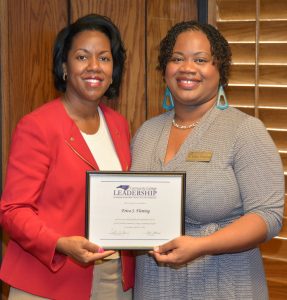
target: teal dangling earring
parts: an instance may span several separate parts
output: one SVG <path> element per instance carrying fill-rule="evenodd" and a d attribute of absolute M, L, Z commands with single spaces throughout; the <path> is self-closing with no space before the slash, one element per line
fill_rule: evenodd
<path fill-rule="evenodd" d="M 223 110 L 227 109 L 229 105 L 228 104 L 227 98 L 226 96 L 222 85 L 220 85 L 218 91 L 218 93 L 216 103 L 216 107 L 221 110 Z"/>
<path fill-rule="evenodd" d="M 174 108 L 174 103 L 172 95 L 168 87 L 167 86 L 165 92 L 162 106 L 164 109 L 169 111 L 170 110 Z"/>

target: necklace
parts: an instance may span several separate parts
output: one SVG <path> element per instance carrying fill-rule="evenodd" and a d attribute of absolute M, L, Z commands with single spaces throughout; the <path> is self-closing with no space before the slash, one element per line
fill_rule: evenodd
<path fill-rule="evenodd" d="M 193 128 L 197 125 L 198 125 L 199 122 L 195 122 L 191 124 L 187 125 L 180 125 L 176 123 L 175 119 L 172 120 L 172 125 L 177 128 L 180 129 L 188 129 Z"/>

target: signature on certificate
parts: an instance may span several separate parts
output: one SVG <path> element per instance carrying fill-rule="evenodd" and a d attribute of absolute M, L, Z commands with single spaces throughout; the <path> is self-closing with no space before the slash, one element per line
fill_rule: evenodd
<path fill-rule="evenodd" d="M 153 236 L 160 235 L 160 232 L 154 231 L 147 231 L 145 234 L 148 236 Z"/>
<path fill-rule="evenodd" d="M 112 228 L 110 232 L 109 233 L 109 234 L 114 235 L 125 235 L 129 234 L 126 230 L 122 229 L 119 230 L 119 229 Z"/>

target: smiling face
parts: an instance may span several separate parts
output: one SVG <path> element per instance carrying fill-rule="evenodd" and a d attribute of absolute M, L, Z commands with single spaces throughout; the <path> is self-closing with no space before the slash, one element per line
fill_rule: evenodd
<path fill-rule="evenodd" d="M 112 82 L 113 64 L 113 59 L 111 51 L 110 39 L 104 33 L 94 30 L 90 30 L 88 31 L 84 31 L 79 33 L 74 37 L 70 51 L 68 53 L 67 62 L 63 64 L 63 69 L 67 74 L 67 84 L 66 93 L 68 98 L 73 101 L 89 101 L 98 102 L 102 97 Z"/>
<path fill-rule="evenodd" d="M 204 105 L 209 106 L 215 102 L 218 88 L 220 75 L 217 66 L 213 63 L 213 59 L 211 55 L 210 45 L 209 41 L 204 33 L 200 31 L 185 31 L 178 35 L 171 58 L 167 64 L 165 72 L 165 80 L 173 96 L 176 107 L 186 105 L 192 107 Z"/>

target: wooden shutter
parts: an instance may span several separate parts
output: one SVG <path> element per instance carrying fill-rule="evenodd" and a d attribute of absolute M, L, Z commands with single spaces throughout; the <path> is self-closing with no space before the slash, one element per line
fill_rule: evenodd
<path fill-rule="evenodd" d="M 281 156 L 284 166 L 285 184 L 287 176 L 287 1 L 283 0 L 219 0 L 210 2 L 210 18 L 230 43 L 233 54 L 232 68 L 227 95 L 230 104 L 249 114 L 262 120 L 272 137 Z M 286 299 L 287 291 L 287 224 L 286 219 L 287 211 L 285 208 L 283 229 L 277 237 L 261 246 L 269 288 L 270 299 Z"/>

